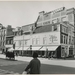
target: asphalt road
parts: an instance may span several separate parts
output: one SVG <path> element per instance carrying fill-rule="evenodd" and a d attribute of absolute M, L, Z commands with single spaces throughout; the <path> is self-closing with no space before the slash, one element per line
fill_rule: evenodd
<path fill-rule="evenodd" d="M 16 74 L 14 73 L 18 74 L 16 73 L 21 74 L 22 74 L 22 73 L 27 65 L 29 63 L 27 62 L 21 61 L 17 61 L 5 59 L 0 59 L 0 74 Z M 75 68 L 72 68 L 60 66 L 51 65 L 41 64 L 41 74 L 75 74 Z"/>

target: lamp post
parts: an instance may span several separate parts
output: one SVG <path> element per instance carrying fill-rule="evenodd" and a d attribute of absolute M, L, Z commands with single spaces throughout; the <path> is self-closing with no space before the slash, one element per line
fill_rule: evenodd
<path fill-rule="evenodd" d="M 30 27 L 30 31 L 31 41 L 30 48 L 31 56 L 33 54 L 32 49 L 32 36 L 33 30 L 33 26 Z"/>
<path fill-rule="evenodd" d="M 23 56 L 24 44 L 24 33 L 23 36 L 23 41 L 22 52 L 22 56 Z"/>

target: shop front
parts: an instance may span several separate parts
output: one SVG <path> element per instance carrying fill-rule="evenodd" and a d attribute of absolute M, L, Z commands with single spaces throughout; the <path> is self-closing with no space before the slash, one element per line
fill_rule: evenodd
<path fill-rule="evenodd" d="M 68 57 L 68 46 L 64 45 L 66 46 L 62 45 L 61 46 L 61 58 L 65 58 Z"/>
<path fill-rule="evenodd" d="M 70 46 L 69 49 L 69 57 L 73 57 L 73 46 Z"/>
<path fill-rule="evenodd" d="M 40 50 L 42 58 L 43 57 L 47 57 L 45 58 L 51 57 L 55 58 L 59 56 L 58 54 L 58 50 L 60 50 L 59 47 L 60 46 L 45 46 L 47 47 L 43 46 Z"/>

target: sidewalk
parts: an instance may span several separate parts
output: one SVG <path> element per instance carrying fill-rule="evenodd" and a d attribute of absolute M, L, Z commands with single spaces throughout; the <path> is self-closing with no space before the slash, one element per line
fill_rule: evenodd
<path fill-rule="evenodd" d="M 53 65 L 57 65 L 62 66 L 75 68 L 75 60 L 66 60 L 58 59 L 54 59 L 42 58 L 38 58 L 41 62 L 43 64 Z M 20 56 L 16 56 L 15 59 L 16 60 L 24 61 L 28 62 L 32 59 L 34 58 L 30 57 Z M 2 58 L 6 59 L 6 56 L 2 54 L 0 54 L 0 58 Z"/>

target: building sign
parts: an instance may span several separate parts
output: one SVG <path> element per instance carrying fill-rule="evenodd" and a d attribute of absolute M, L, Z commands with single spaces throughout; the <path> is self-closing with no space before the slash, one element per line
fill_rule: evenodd
<path fill-rule="evenodd" d="M 53 14 L 64 10 L 66 8 L 64 7 L 57 9 L 51 12 L 53 13 Z"/>
<path fill-rule="evenodd" d="M 58 42 L 57 36 L 53 35 L 50 35 L 49 38 L 49 44 L 55 43 L 59 43 Z"/>
<path fill-rule="evenodd" d="M 43 25 L 50 25 L 50 21 L 45 21 L 47 22 L 43 22 Z"/>

